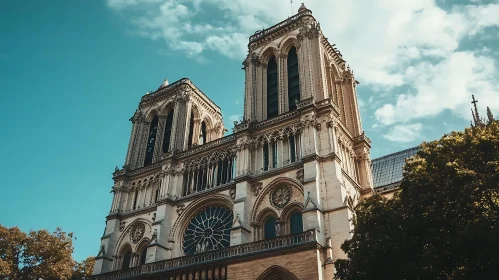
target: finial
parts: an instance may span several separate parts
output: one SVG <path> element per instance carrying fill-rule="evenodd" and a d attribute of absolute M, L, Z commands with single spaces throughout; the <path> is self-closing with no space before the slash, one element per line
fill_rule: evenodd
<path fill-rule="evenodd" d="M 301 5 L 299 9 L 298 8 L 298 13 L 299 13 L 305 10 L 309 10 L 305 7 L 304 3 L 301 3 Z"/>
<path fill-rule="evenodd" d="M 162 83 L 158 89 L 168 86 L 169 84 L 168 80 L 165 78 L 165 79 Z"/>
<path fill-rule="evenodd" d="M 489 122 L 491 122 L 495 121 L 495 120 L 491 111 L 489 107 L 487 105 L 487 115 Z"/>

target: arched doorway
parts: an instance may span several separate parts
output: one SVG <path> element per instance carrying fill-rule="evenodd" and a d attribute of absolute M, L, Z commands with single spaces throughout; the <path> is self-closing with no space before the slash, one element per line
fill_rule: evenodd
<path fill-rule="evenodd" d="M 292 273 L 286 269 L 280 266 L 272 266 L 263 272 L 257 279 L 258 280 L 298 280 L 298 278 Z"/>

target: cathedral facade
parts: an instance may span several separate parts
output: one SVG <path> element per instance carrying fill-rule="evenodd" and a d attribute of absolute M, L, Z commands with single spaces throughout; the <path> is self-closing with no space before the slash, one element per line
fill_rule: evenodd
<path fill-rule="evenodd" d="M 327 41 L 311 11 L 302 5 L 297 14 L 267 29 L 258 32 L 249 38 L 248 55 L 243 63 L 245 72 L 244 116 L 242 121 L 234 123 L 233 133 L 226 137 L 220 108 L 187 78 L 170 84 L 166 81 L 155 91 L 144 95 L 131 120 L 133 124 L 125 165 L 113 173 L 113 200 L 95 265 L 92 279 L 318 279 L 332 279 L 334 272 L 333 260 L 346 257 L 339 245 L 351 236 L 353 208 L 360 199 L 374 192 L 370 155 L 370 141 L 363 132 L 356 94 L 356 80 L 337 49 Z"/>

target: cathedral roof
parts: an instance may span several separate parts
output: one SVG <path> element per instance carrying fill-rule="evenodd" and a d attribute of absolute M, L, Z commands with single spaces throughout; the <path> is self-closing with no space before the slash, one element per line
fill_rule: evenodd
<path fill-rule="evenodd" d="M 419 147 L 414 147 L 409 149 L 408 149 L 391 154 L 378 158 L 372 160 L 371 168 L 372 172 L 373 180 L 373 185 L 374 189 L 383 187 L 400 183 L 403 177 L 403 171 L 405 164 L 405 160 L 415 155 L 420 149 Z"/>

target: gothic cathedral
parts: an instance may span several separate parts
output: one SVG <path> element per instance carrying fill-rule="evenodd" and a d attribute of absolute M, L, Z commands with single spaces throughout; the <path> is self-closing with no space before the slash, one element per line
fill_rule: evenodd
<path fill-rule="evenodd" d="M 248 55 L 244 62 L 245 76 L 244 119 L 234 123 L 233 134 L 226 136 L 220 108 L 187 78 L 170 84 L 166 81 L 155 91 L 143 96 L 132 119 L 133 126 L 124 167 L 114 171 L 113 200 L 91 279 L 203 279 L 218 280 L 259 279 L 298 279 L 302 280 L 333 279 L 335 259 L 346 257 L 339 245 L 351 236 L 353 208 L 359 199 L 374 192 L 370 156 L 370 141 L 363 133 L 356 93 L 356 80 L 339 52 L 327 41 L 311 11 L 302 5 L 297 14 L 267 29 L 257 32 L 249 38 Z"/>

